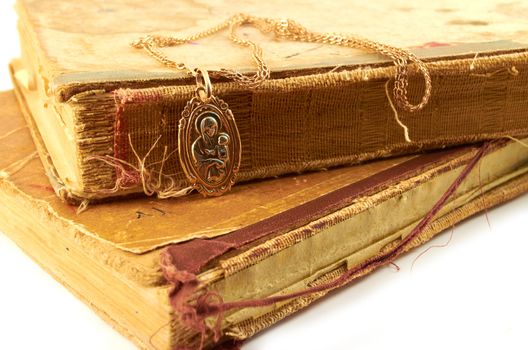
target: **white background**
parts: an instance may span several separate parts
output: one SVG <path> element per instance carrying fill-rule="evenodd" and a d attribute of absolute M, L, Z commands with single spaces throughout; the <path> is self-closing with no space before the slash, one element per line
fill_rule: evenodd
<path fill-rule="evenodd" d="M 528 216 L 528 195 L 524 196 L 488 212 L 490 227 L 484 215 L 477 216 L 455 227 L 448 247 L 431 249 L 411 266 L 417 255 L 429 246 L 446 244 L 452 232 L 444 232 L 427 245 L 398 260 L 400 271 L 387 267 L 317 303 L 307 310 L 258 335 L 244 346 L 245 350 L 397 349 L 528 349 L 528 286 L 527 282 Z M 20 251 L 4 234 L 0 233 L 0 349 L 74 349 L 78 350 L 93 349 L 108 350 L 135 349 L 135 346 L 116 332 Z M 17 56 L 19 51 L 16 29 L 16 17 L 12 9 L 13 0 L 0 0 L 0 90 L 11 89 L 7 66 L 10 59 Z"/>

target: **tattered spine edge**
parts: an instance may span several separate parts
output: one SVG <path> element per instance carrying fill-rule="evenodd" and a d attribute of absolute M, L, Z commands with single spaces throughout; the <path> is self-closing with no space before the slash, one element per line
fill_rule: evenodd
<path fill-rule="evenodd" d="M 178 269 L 172 261 L 172 256 L 167 249 L 161 253 L 160 260 L 162 271 L 167 281 L 172 284 L 173 288 L 169 295 L 170 301 L 175 313 L 184 326 L 195 331 L 200 335 L 198 347 L 203 349 L 208 333 L 212 335 L 213 342 L 217 342 L 221 336 L 221 326 L 225 313 L 231 310 L 267 306 L 294 299 L 325 292 L 344 286 L 353 280 L 375 269 L 393 262 L 398 256 L 410 248 L 414 241 L 427 227 L 433 220 L 436 214 L 440 211 L 481 159 L 493 148 L 491 143 L 485 143 L 468 162 L 455 180 L 430 210 L 408 235 L 388 250 L 384 251 L 356 266 L 343 272 L 342 274 L 328 282 L 321 283 L 304 290 L 292 293 L 263 298 L 228 302 L 224 302 L 220 294 L 212 291 L 204 291 L 195 299 L 200 283 L 195 273 Z M 222 250 L 222 246 L 217 247 Z"/>
<path fill-rule="evenodd" d="M 473 142 L 480 142 L 510 136 L 522 137 L 528 133 L 527 128 L 523 128 L 502 132 L 477 133 L 470 135 L 451 137 L 445 137 L 441 140 L 410 142 L 397 143 L 389 148 L 366 153 L 362 153 L 349 157 L 339 157 L 306 163 L 301 166 L 288 168 L 288 170 L 282 170 L 287 164 L 261 169 L 243 170 L 239 177 L 239 181 L 275 176 L 280 174 L 323 169 L 341 164 L 353 164 L 374 158 L 382 158 L 412 152 L 416 152 L 426 149 L 440 148 L 446 144 L 455 145 Z M 438 74 L 451 76 L 454 69 L 464 67 L 468 75 L 486 78 L 494 77 L 499 71 L 512 76 L 518 76 L 522 70 L 517 68 L 523 58 L 528 52 L 524 49 L 514 49 L 494 52 L 483 52 L 477 57 L 474 53 L 449 57 L 444 57 L 438 61 L 432 59 L 427 61 L 432 70 Z M 99 93 L 111 95 L 115 106 L 116 122 L 122 115 L 126 105 L 142 102 L 151 103 L 160 99 L 167 93 L 179 96 L 187 93 L 191 86 L 182 85 L 176 86 L 149 87 L 134 89 L 127 88 L 114 90 L 106 89 Z M 141 192 L 144 187 L 141 182 L 136 186 L 116 190 L 127 178 L 120 180 L 119 176 L 106 176 L 113 179 L 112 183 L 101 184 L 100 190 L 90 189 L 78 194 L 84 198 L 97 199 L 112 196 L 124 195 Z M 359 68 L 354 71 L 345 71 L 325 73 L 336 77 L 343 75 L 340 79 L 350 79 L 351 83 L 365 80 L 390 79 L 393 68 L 382 66 L 375 69 L 366 76 L 364 70 Z M 180 178 L 172 178 L 163 187 L 168 186 L 175 191 L 166 191 L 162 189 L 162 197 L 179 196 L 187 194 L 183 190 L 189 185 Z M 221 82 L 217 84 L 219 91 L 226 92 L 233 90 L 233 84 Z M 401 116 L 394 114 L 395 123 L 400 120 L 400 126 L 408 124 Z M 117 123 L 114 127 L 115 136 L 120 133 L 119 129 L 123 129 L 121 134 L 127 136 L 122 124 L 117 128 Z M 108 175 L 121 171 L 107 163 L 108 169 Z M 312 75 L 303 76 L 303 81 L 313 79 Z M 263 87 L 264 90 L 276 87 L 271 82 L 269 86 Z M 108 158 L 119 158 L 114 151 Z M 76 104 L 87 104 L 79 99 Z M 413 129 L 408 136 L 409 141 L 412 137 Z M 91 157 L 87 156 L 87 161 L 94 161 Z M 121 143 L 126 149 L 128 145 Z"/>

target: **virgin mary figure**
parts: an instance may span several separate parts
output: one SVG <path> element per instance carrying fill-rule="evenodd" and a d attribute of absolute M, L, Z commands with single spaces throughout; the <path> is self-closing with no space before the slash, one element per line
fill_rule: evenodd
<path fill-rule="evenodd" d="M 211 184 L 219 183 L 226 177 L 226 166 L 229 159 L 228 154 L 229 134 L 219 132 L 219 122 L 215 113 L 209 113 L 199 123 L 199 130 L 200 136 L 192 143 L 192 153 L 195 164 L 202 179 Z"/>

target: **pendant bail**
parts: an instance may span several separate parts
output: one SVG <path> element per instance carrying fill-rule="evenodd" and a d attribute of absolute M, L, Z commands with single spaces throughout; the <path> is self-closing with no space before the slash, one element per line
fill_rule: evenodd
<path fill-rule="evenodd" d="M 207 103 L 210 101 L 212 94 L 212 86 L 209 75 L 207 70 L 202 68 L 197 68 L 195 78 L 196 76 L 196 82 L 197 86 L 196 91 L 196 95 L 203 103 Z"/>

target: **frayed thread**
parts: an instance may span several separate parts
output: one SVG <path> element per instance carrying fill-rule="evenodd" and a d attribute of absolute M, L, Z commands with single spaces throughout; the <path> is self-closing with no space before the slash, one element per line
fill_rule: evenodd
<path fill-rule="evenodd" d="M 76 210 L 76 214 L 78 215 L 87 210 L 90 202 L 88 199 L 84 199 L 81 203 L 77 208 Z"/>
<path fill-rule="evenodd" d="M 513 141 L 517 143 L 526 148 L 528 148 L 528 144 L 525 142 L 519 139 L 512 136 L 506 135 L 508 136 L 504 136 L 504 137 Z"/>
<path fill-rule="evenodd" d="M 444 248 L 448 246 L 451 242 L 454 235 L 454 227 L 453 225 L 450 235 L 448 239 L 445 243 L 433 245 L 431 245 L 418 254 L 412 262 L 411 266 L 411 270 L 412 272 L 416 263 L 420 258 L 431 250 L 435 248 Z"/>
<path fill-rule="evenodd" d="M 486 73 L 471 73 L 470 76 L 486 78 L 489 78 L 493 76 L 502 72 L 506 72 L 512 76 L 518 76 L 519 72 L 515 66 L 510 66 L 512 67 L 506 67 L 498 69 L 492 72 Z"/>
<path fill-rule="evenodd" d="M 407 126 L 400 120 L 398 112 L 390 96 L 388 87 L 390 80 L 388 80 L 385 84 L 385 90 L 388 101 L 391 108 L 394 114 L 394 119 L 403 130 L 404 131 L 404 135 L 405 141 L 410 143 L 412 141 L 409 136 L 409 130 Z"/>
<path fill-rule="evenodd" d="M 139 185 L 147 196 L 157 195 L 158 198 L 162 199 L 179 197 L 187 195 L 193 191 L 193 187 L 189 186 L 183 188 L 179 188 L 177 183 L 173 176 L 164 174 L 164 166 L 167 161 L 177 150 L 168 153 L 168 146 L 164 147 L 163 155 L 161 160 L 153 163 L 147 163 L 148 158 L 159 142 L 161 135 L 157 138 L 143 158 L 139 155 L 132 143 L 130 133 L 128 137 L 129 146 L 137 161 L 137 165 L 109 155 L 95 156 L 90 156 L 89 159 L 98 160 L 103 162 L 115 168 L 117 176 L 115 184 L 113 188 L 98 191 L 103 194 L 111 194 L 123 191 L 134 189 Z M 158 165 L 160 169 L 155 169 Z"/>
<path fill-rule="evenodd" d="M 477 152 L 446 191 L 419 223 L 414 227 L 412 231 L 392 248 L 369 259 L 344 273 L 332 281 L 315 286 L 297 292 L 258 299 L 224 302 L 218 293 L 211 291 L 203 291 L 196 299 L 199 283 L 196 275 L 185 271 L 179 271 L 173 263 L 171 254 L 166 250 L 162 252 L 160 262 L 165 278 L 174 286 L 170 294 L 170 301 L 172 306 L 184 325 L 197 332 L 200 336 L 200 341 L 198 349 L 202 349 L 205 343 L 206 335 L 212 332 L 213 340 L 217 341 L 221 332 L 221 326 L 225 312 L 236 309 L 270 306 L 297 298 L 318 293 L 326 293 L 334 289 L 341 287 L 355 279 L 375 269 L 390 263 L 400 255 L 413 246 L 414 241 L 426 228 L 451 197 L 490 148 L 490 143 L 485 143 Z"/>

